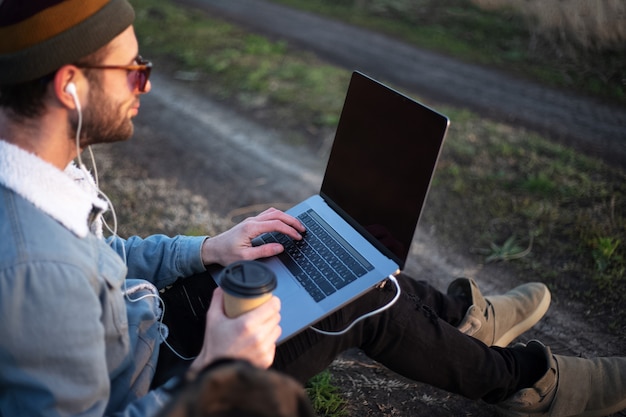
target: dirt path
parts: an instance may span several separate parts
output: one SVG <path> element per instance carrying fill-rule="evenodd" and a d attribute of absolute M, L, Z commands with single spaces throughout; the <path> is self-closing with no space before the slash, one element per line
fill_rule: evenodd
<path fill-rule="evenodd" d="M 150 178 L 163 178 L 174 183 L 170 193 L 174 194 L 183 189 L 206 199 L 206 210 L 213 216 L 226 219 L 224 226 L 271 205 L 284 208 L 318 190 L 325 162 L 317 156 L 304 153 L 283 143 L 279 131 L 270 131 L 208 98 L 195 95 L 187 85 L 155 74 L 152 93 L 142 98 L 140 115 L 136 121 L 136 134 L 132 141 L 110 147 L 117 159 L 112 166 L 138 166 L 145 169 Z M 430 416 L 459 415 L 487 416 L 496 415 L 490 407 L 441 392 L 400 378 L 354 351 L 348 353 L 333 364 L 337 380 L 350 401 L 351 415 L 373 416 L 418 415 Z M 416 238 L 407 270 L 419 278 L 428 280 L 443 290 L 455 276 L 470 276 L 476 279 L 486 294 L 500 293 L 512 287 L 519 280 L 500 265 L 483 266 L 474 264 L 461 255 L 449 252 L 439 245 L 429 225 L 421 225 Z M 599 332 L 587 324 L 583 315 L 575 316 L 570 311 L 586 311 L 580 307 L 573 309 L 555 293 L 554 302 L 546 318 L 523 339 L 537 338 L 552 346 L 555 352 L 582 356 L 626 354 L 624 343 Z"/>
<path fill-rule="evenodd" d="M 328 60 L 349 70 L 358 69 L 379 79 L 397 85 L 421 97 L 472 109 L 483 116 L 535 130 L 569 146 L 573 146 L 622 166 L 626 165 L 626 108 L 607 104 L 565 91 L 548 88 L 487 68 L 470 64 L 438 54 L 416 48 L 392 38 L 262 0 L 176 0 L 180 3 L 194 6 L 220 16 L 269 36 L 285 40 L 294 47 L 311 51 Z"/>

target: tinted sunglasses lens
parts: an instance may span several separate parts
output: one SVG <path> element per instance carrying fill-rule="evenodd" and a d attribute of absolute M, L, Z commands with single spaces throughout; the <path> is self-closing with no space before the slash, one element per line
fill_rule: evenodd
<path fill-rule="evenodd" d="M 137 55 L 136 60 L 137 64 L 145 67 L 137 71 L 136 86 L 140 92 L 145 92 L 146 86 L 150 75 L 152 64 L 151 62 L 142 58 L 141 55 Z"/>
<path fill-rule="evenodd" d="M 147 67 L 137 71 L 137 87 L 140 92 L 145 92 L 146 86 L 149 78 L 151 67 Z"/>

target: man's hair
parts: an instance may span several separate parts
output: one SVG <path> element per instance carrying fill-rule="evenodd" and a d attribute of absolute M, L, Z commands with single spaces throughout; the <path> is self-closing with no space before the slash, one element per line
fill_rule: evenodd
<path fill-rule="evenodd" d="M 48 74 L 35 80 L 15 84 L 0 86 L 0 108 L 7 110 L 7 116 L 15 121 L 36 118 L 42 116 L 45 109 L 44 98 L 50 84 L 58 70 L 56 70 Z M 108 52 L 108 45 L 105 46 L 81 59 L 74 63 L 80 65 L 98 65 L 103 61 Z M 99 72 L 83 68 L 82 70 L 89 82 L 96 83 L 100 81 Z"/>
<path fill-rule="evenodd" d="M 7 116 L 13 119 L 24 119 L 40 117 L 43 113 L 44 107 L 44 96 L 50 82 L 54 76 L 55 72 L 33 81 L 24 82 L 19 84 L 0 86 L 0 108 L 8 109 Z"/>

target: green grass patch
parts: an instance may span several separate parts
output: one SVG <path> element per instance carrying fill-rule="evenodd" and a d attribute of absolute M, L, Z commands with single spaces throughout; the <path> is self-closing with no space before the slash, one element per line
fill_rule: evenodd
<path fill-rule="evenodd" d="M 347 403 L 340 394 L 336 386 L 332 382 L 332 375 L 330 371 L 325 370 L 312 378 L 308 381 L 305 388 L 309 398 L 316 412 L 319 417 L 346 417 L 348 414 L 345 408 Z"/>

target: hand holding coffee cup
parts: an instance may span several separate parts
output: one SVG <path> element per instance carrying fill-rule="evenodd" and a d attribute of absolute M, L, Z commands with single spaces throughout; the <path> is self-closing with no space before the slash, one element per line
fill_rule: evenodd
<path fill-rule="evenodd" d="M 220 286 L 224 292 L 224 309 L 227 316 L 233 318 L 238 316 L 259 306 L 269 300 L 272 296 L 272 291 L 277 287 L 276 275 L 262 263 L 257 261 L 239 261 L 229 265 L 221 272 Z"/>

